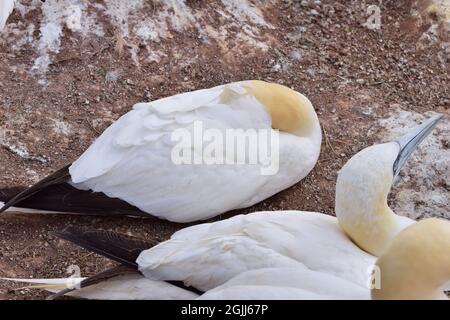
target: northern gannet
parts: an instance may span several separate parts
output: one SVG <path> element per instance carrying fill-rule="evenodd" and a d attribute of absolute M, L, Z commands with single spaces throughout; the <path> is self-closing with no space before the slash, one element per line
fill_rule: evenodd
<path fill-rule="evenodd" d="M 0 3 L 0 32 L 3 31 L 4 28 L 6 24 L 6 22 L 9 16 L 12 12 L 14 8 L 14 6 L 15 0 L 1 0 Z"/>
<path fill-rule="evenodd" d="M 67 290 L 69 295 L 86 299 L 163 299 L 236 300 L 303 300 L 308 299 L 321 300 L 325 299 L 380 300 L 444 300 L 449 298 L 443 292 L 449 288 L 450 278 L 450 222 L 444 219 L 428 218 L 411 225 L 402 231 L 396 236 L 377 260 L 375 264 L 378 269 L 376 284 L 365 288 L 345 279 L 334 276 L 326 272 L 315 271 L 300 265 L 294 267 L 278 267 L 250 270 L 237 275 L 221 285 L 202 294 L 183 289 L 165 282 L 148 279 L 138 274 L 124 271 L 122 274 L 75 291 Z M 22 282 L 35 283 L 37 288 L 42 287 L 54 292 L 64 289 L 71 280 L 74 284 L 85 280 L 81 279 L 14 279 Z"/>
<path fill-rule="evenodd" d="M 339 173 L 336 194 L 336 204 L 337 218 L 316 212 L 290 211 L 258 212 L 246 215 L 240 215 L 221 221 L 196 225 L 177 231 L 170 239 L 155 246 L 117 234 L 104 231 L 84 231 L 71 227 L 59 235 L 65 239 L 131 267 L 141 274 L 142 286 L 136 289 L 136 297 L 143 297 L 145 291 L 155 282 L 165 288 L 159 296 L 157 292 L 147 293 L 147 297 L 165 298 L 164 291 L 169 289 L 172 298 L 174 291 L 182 290 L 183 296 L 207 292 L 224 284 L 231 279 L 241 276 L 245 279 L 251 279 L 253 275 L 258 275 L 258 269 L 276 268 L 294 269 L 298 279 L 307 273 L 311 275 L 311 279 L 320 278 L 325 274 L 327 278 L 342 284 L 339 288 L 361 288 L 353 293 L 368 298 L 367 283 L 378 254 L 386 248 L 397 234 L 415 222 L 404 218 L 399 222 L 386 213 L 386 197 L 394 178 L 414 149 L 431 131 L 440 119 L 440 115 L 432 118 L 395 141 L 366 148 L 349 160 Z M 107 281 L 87 288 L 91 296 L 108 298 L 107 292 L 113 285 Z M 354 236 L 354 243 L 346 233 L 355 234 L 357 227 L 367 231 L 368 240 Z M 130 275 L 120 275 L 115 281 L 116 285 L 124 286 Z M 340 193 L 347 190 L 355 193 L 354 197 L 341 198 Z M 347 224 L 352 215 L 359 225 Z M 83 297 L 83 289 L 69 294 Z M 127 293 L 130 299 L 134 297 L 131 287 Z M 356 189 L 366 193 L 365 197 L 360 196 Z M 379 242 L 375 249 L 367 245 Z M 340 221 L 347 209 L 349 213 Z M 368 209 L 360 212 L 354 208 Z M 372 251 L 367 252 L 360 248 L 367 248 Z M 371 213 L 373 220 L 366 218 Z M 133 281 L 139 278 L 133 274 Z M 95 286 L 101 288 L 97 292 Z"/>
<path fill-rule="evenodd" d="M 282 85 L 260 81 L 242 81 L 181 94 L 146 103 L 137 103 L 131 111 L 121 117 L 101 134 L 99 138 L 73 163 L 18 194 L 3 196 L 4 205 L 0 212 L 13 206 L 22 212 L 27 208 L 58 212 L 110 215 L 116 214 L 145 216 L 149 214 L 175 222 L 187 222 L 210 218 L 224 212 L 250 206 L 265 199 L 303 179 L 313 168 L 319 156 L 321 144 L 321 130 L 318 118 L 310 101 L 303 95 Z M 278 156 L 273 158 L 278 171 L 273 174 L 262 174 L 262 170 L 269 165 L 259 163 L 219 164 L 174 164 L 172 151 L 182 142 L 173 141 L 172 133 L 183 131 L 195 136 L 196 124 L 219 133 L 228 133 L 229 129 L 244 130 L 261 130 L 269 135 L 279 133 L 276 148 Z M 236 147 L 225 145 L 225 158 L 234 152 Z M 193 143 L 187 147 L 195 157 L 198 151 Z M 243 147 L 253 155 L 264 148 L 252 151 L 249 143 Z M 221 146 L 221 141 L 216 141 L 216 145 Z"/>
<path fill-rule="evenodd" d="M 449 298 L 443 292 L 450 284 L 450 221 L 442 219 L 430 218 L 420 221 L 408 227 L 399 233 L 386 248 L 376 262 L 378 272 L 371 288 L 361 288 L 348 281 L 323 273 L 307 269 L 279 268 L 251 270 L 237 276 L 218 287 L 203 294 L 199 299 L 224 299 L 228 300 L 257 299 L 366 299 L 371 298 L 375 300 L 444 300 Z"/>

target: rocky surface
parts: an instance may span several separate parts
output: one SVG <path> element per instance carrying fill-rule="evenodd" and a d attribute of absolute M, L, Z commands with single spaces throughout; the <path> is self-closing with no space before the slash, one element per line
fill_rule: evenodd
<path fill-rule="evenodd" d="M 430 1 L 349 1 L 345 0 L 261 1 L 214 0 L 208 2 L 192 0 L 161 1 L 135 0 L 125 2 L 116 0 L 47 0 L 44 4 L 37 0 L 20 0 L 0 38 L 0 145 L 0 188 L 31 184 L 78 157 L 102 131 L 136 102 L 152 100 L 177 93 L 245 79 L 260 79 L 285 84 L 307 95 L 313 103 L 322 123 L 324 135 L 321 157 L 315 169 L 305 180 L 256 206 L 242 211 L 294 209 L 317 211 L 333 214 L 336 173 L 349 157 L 370 144 L 390 139 L 422 119 L 429 111 L 443 113 L 446 119 L 409 162 L 390 196 L 390 204 L 398 213 L 420 218 L 426 216 L 448 216 L 449 193 L 448 188 L 448 126 L 450 98 L 449 74 L 450 48 L 445 7 Z M 73 264 L 79 265 L 83 275 L 90 275 L 112 264 L 107 260 L 54 238 L 50 233 L 71 224 L 115 230 L 162 241 L 183 226 L 152 219 L 99 218 L 68 216 L 31 216 L 5 213 L 0 219 L 0 277 L 50 277 L 67 276 L 66 268 Z M 0 299 L 35 299 L 45 297 L 45 293 L 23 289 L 0 281 Z M 370 5 L 378 5 L 381 20 L 378 28 L 366 22 L 375 11 L 367 11 Z"/>

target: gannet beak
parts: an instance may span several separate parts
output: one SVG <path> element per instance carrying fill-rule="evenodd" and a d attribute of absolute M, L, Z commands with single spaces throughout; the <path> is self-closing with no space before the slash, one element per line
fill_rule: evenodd
<path fill-rule="evenodd" d="M 400 150 L 398 155 L 395 161 L 393 166 L 394 178 L 396 177 L 407 160 L 413 152 L 418 146 L 430 133 L 437 124 L 442 117 L 442 114 L 438 114 L 425 121 L 425 122 L 411 130 L 403 136 L 394 141 L 399 144 Z"/>

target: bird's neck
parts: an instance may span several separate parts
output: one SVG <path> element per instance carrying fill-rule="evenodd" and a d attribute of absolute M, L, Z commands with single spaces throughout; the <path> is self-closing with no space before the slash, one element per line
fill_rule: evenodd
<path fill-rule="evenodd" d="M 351 239 L 362 249 L 375 256 L 379 256 L 388 244 L 394 239 L 397 234 L 413 222 L 413 220 L 396 215 L 388 206 L 386 199 L 378 199 L 358 198 L 358 194 L 345 194 L 344 196 L 337 191 L 336 204 L 336 214 L 340 226 Z"/>

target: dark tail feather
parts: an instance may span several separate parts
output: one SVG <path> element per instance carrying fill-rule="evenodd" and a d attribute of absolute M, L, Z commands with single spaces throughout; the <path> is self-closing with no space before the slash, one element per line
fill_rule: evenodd
<path fill-rule="evenodd" d="M 11 204 L 12 206 L 42 210 L 60 212 L 73 213 L 83 215 L 110 216 L 132 216 L 146 218 L 153 217 L 126 202 L 116 198 L 110 198 L 102 193 L 96 193 L 89 191 L 79 190 L 68 184 L 58 184 L 49 186 L 35 194 L 17 203 Z"/>
<path fill-rule="evenodd" d="M 27 189 L 15 188 L 0 190 L 0 200 L 5 202 L 4 206 L 0 209 L 0 213 L 13 206 L 17 207 L 59 212 L 75 213 L 85 215 L 105 215 L 109 216 L 116 215 L 120 215 L 144 217 L 150 217 L 150 215 L 131 205 L 117 198 L 111 198 L 100 192 L 94 192 L 77 189 L 69 184 L 70 179 L 69 166 L 66 166 Z"/>
<path fill-rule="evenodd" d="M 0 189 L 0 201 L 4 203 L 8 202 L 10 200 L 15 196 L 27 189 L 27 187 L 23 186 L 24 187 L 19 186 L 17 187 L 11 187 Z"/>
<path fill-rule="evenodd" d="M 94 252 L 132 268 L 137 270 L 137 265 L 136 260 L 141 252 L 154 246 L 156 243 L 151 241 L 147 241 L 139 238 L 121 234 L 113 231 L 97 230 L 85 230 L 74 227 L 69 227 L 64 230 L 65 231 L 54 233 L 59 237 L 86 249 Z"/>
<path fill-rule="evenodd" d="M 121 234 L 113 231 L 97 230 L 84 230 L 80 228 L 72 227 L 67 227 L 64 231 L 55 233 L 56 236 L 71 242 L 79 246 L 104 256 L 120 263 L 129 269 L 137 271 L 138 266 L 136 261 L 141 252 L 150 248 L 158 243 L 155 241 L 148 241 L 135 237 Z M 118 270 L 113 269 L 111 273 L 105 270 L 105 274 L 101 273 L 92 277 L 93 281 L 89 278 L 84 280 L 85 282 L 84 287 L 97 283 L 101 280 L 103 276 L 110 275 L 107 279 L 115 276 L 114 272 Z M 182 281 L 166 281 L 166 282 L 183 289 L 201 295 L 203 292 L 195 288 L 184 285 Z M 63 290 L 62 295 L 73 290 Z"/>
<path fill-rule="evenodd" d="M 14 196 L 6 202 L 4 206 L 0 209 L 0 213 L 30 197 L 49 186 L 64 183 L 66 183 L 70 178 L 69 170 L 68 169 L 70 165 L 67 165 L 54 173 L 43 179 L 34 185 L 28 188 Z"/>

